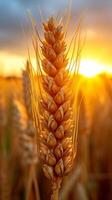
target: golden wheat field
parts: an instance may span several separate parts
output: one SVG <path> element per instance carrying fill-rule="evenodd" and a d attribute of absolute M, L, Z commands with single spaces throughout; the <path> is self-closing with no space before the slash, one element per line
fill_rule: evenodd
<path fill-rule="evenodd" d="M 74 199 L 81 200 L 90 199 L 94 200 L 99 199 L 111 199 L 112 195 L 112 162 L 111 164 L 112 147 L 111 143 L 112 139 L 112 125 L 112 96 L 111 98 L 112 87 L 111 89 L 112 80 L 111 76 L 107 76 L 103 74 L 91 79 L 82 78 L 82 83 L 81 92 L 85 96 L 85 100 L 81 105 L 80 111 L 79 124 L 78 143 L 77 154 L 75 161 L 74 166 L 69 176 L 64 178 L 60 192 L 60 199 Z M 9 199 L 13 200 L 20 199 L 25 199 L 25 194 L 29 187 L 29 182 L 31 169 L 30 162 L 30 145 L 28 150 L 27 141 L 25 146 L 24 139 L 22 145 L 22 136 L 19 142 L 19 136 L 22 132 L 22 122 L 18 123 L 19 115 L 18 110 L 14 111 L 14 98 L 22 102 L 22 80 L 15 78 L 1 78 L 0 81 L 1 94 L 0 97 L 0 138 L 1 146 L 0 157 L 1 155 L 0 164 L 0 175 L 1 179 L 0 190 L 0 199 L 2 200 Z M 34 167 L 35 169 L 34 183 L 33 180 L 31 186 L 30 191 L 30 195 L 29 199 L 49 199 L 51 191 L 50 190 L 51 186 L 49 181 L 44 177 L 37 155 L 36 154 L 36 158 Z"/>
<path fill-rule="evenodd" d="M 81 0 L 77 1 L 69 0 L 55 1 L 49 0 L 37 0 L 33 1 L 19 0 L 5 0 L 0 2 L 0 200 L 112 200 L 112 54 L 112 31 L 111 27 L 112 23 L 112 4 L 111 0 L 106 1 L 102 0 L 86 1 Z"/>

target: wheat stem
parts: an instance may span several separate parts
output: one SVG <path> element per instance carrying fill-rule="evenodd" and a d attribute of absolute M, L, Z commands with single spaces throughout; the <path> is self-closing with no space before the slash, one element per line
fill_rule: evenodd
<path fill-rule="evenodd" d="M 51 197 L 51 200 L 58 200 L 59 198 L 59 189 L 57 187 L 57 190 L 53 190 L 53 193 Z"/>
<path fill-rule="evenodd" d="M 57 180 L 52 181 L 52 191 L 51 200 L 58 200 L 59 198 L 59 190 L 61 185 L 62 179 L 63 178 L 57 178 Z"/>
<path fill-rule="evenodd" d="M 33 180 L 35 192 L 36 200 L 40 200 L 39 189 L 38 180 L 36 178 L 35 167 L 34 169 L 33 176 Z"/>
<path fill-rule="evenodd" d="M 33 175 L 33 166 L 31 166 L 28 179 L 27 181 L 26 194 L 26 198 L 24 199 L 29 200 L 30 200 L 30 196 L 32 187 Z"/>

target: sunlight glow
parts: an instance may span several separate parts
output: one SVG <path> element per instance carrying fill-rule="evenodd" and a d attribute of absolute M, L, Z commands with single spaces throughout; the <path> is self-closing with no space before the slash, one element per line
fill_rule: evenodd
<path fill-rule="evenodd" d="M 24 68 L 26 61 L 25 57 L 20 57 L 8 54 L 5 53 L 5 54 L 0 53 L 0 75 L 5 76 L 13 76 L 11 75 L 17 76 L 21 76 L 22 69 Z M 105 73 L 112 74 L 112 66 L 104 64 L 101 63 L 96 60 L 90 59 L 85 59 L 83 58 L 80 63 L 79 73 L 83 75 L 88 78 L 90 78 L 94 77 L 99 74 L 104 72 Z M 71 71 L 72 74 L 74 72 L 72 63 L 69 65 L 68 66 L 70 71 Z M 32 63 L 36 70 L 36 62 L 34 58 L 32 56 L 31 61 L 32 59 Z"/>
<path fill-rule="evenodd" d="M 4 53 L 0 52 L 0 76 L 15 76 L 20 77 L 22 73 L 23 68 L 24 69 L 26 62 L 26 57 L 18 56 L 12 54 Z M 33 65 L 36 69 L 36 62 L 34 58 L 32 56 L 31 61 Z"/>
<path fill-rule="evenodd" d="M 80 69 L 79 70 L 80 74 L 85 75 L 87 77 L 92 77 L 97 75 L 98 74 L 105 72 L 107 67 L 93 60 L 82 60 L 80 65 Z"/>
<path fill-rule="evenodd" d="M 104 65 L 104 64 L 98 62 L 98 61 L 87 59 L 86 61 L 85 59 L 81 61 L 80 64 L 79 73 L 83 75 L 84 75 L 84 76 L 89 78 L 94 77 L 99 74 L 103 73 L 112 74 L 112 67 L 108 65 Z M 72 74 L 74 71 L 74 69 L 72 63 L 70 68 L 69 66 L 69 70 L 71 71 Z"/>
<path fill-rule="evenodd" d="M 20 57 L 13 55 L 11 55 L 7 53 L 0 53 L 0 75 L 7 76 L 14 76 L 12 75 L 16 76 L 20 76 L 21 72 L 22 69 L 24 65 L 24 60 L 26 60 L 22 57 Z"/>

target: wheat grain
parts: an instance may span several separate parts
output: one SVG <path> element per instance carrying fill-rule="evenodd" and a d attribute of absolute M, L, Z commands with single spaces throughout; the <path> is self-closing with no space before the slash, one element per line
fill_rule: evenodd
<path fill-rule="evenodd" d="M 53 183 L 59 182 L 56 180 L 61 180 L 64 175 L 65 174 L 71 170 L 72 163 L 74 154 L 73 149 L 71 142 L 71 137 L 68 132 L 67 135 L 65 131 L 66 123 L 70 122 L 68 128 L 66 128 L 66 131 L 70 131 L 72 124 L 72 120 L 70 121 L 72 114 L 70 107 L 71 105 L 71 99 L 68 98 L 65 90 L 64 87 L 66 85 L 67 77 L 67 72 L 65 67 L 67 66 L 67 59 L 65 55 L 65 49 L 64 34 L 62 30 L 62 26 L 60 25 L 56 25 L 54 18 L 50 18 L 48 22 L 49 23 L 44 24 L 44 26 L 45 34 L 44 32 L 46 42 L 42 47 L 42 52 L 44 56 L 44 58 L 42 61 L 42 66 L 48 80 L 48 82 L 49 83 L 43 82 L 43 86 L 46 87 L 45 94 L 46 92 L 46 101 L 44 98 L 42 104 L 42 109 L 48 114 L 47 119 L 47 126 L 43 131 L 45 131 L 47 135 L 47 142 L 43 132 L 41 141 L 43 145 L 44 142 L 48 150 L 45 153 L 43 162 L 49 167 L 49 165 L 52 169 L 53 173 L 53 179 L 54 177 Z M 56 141 L 52 146 L 50 144 L 50 140 L 52 140 L 51 135 L 53 136 Z M 68 146 L 65 146 L 66 149 L 64 149 L 64 146 L 63 142 L 64 144 L 68 138 Z M 46 176 L 46 174 L 45 165 L 43 168 Z M 56 87 L 54 91 L 51 90 L 54 86 Z M 50 83 L 50 80 L 52 80 L 52 83 Z M 43 151 L 40 152 L 43 154 Z M 42 119 L 45 120 L 45 118 Z"/>

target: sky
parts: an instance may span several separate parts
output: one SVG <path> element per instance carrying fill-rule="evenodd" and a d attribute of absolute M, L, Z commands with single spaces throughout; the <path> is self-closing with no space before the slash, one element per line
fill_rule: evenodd
<path fill-rule="evenodd" d="M 68 4 L 68 0 L 9 0 L 0 0 L 0 75 L 19 75 L 27 57 L 26 49 L 27 43 L 30 47 L 31 25 L 28 18 L 28 11 L 30 10 L 32 14 L 35 18 L 37 22 L 38 28 L 40 31 L 41 24 L 40 9 L 42 14 L 45 19 L 52 15 L 59 16 L 63 15 L 65 10 L 67 9 Z M 69 36 L 73 32 L 79 16 L 81 15 L 85 16 L 83 18 L 84 23 L 83 28 L 87 34 L 86 39 L 85 46 L 83 51 L 82 60 L 93 60 L 107 66 L 112 67 L 112 0 L 72 0 L 72 16 L 70 29 L 68 31 L 70 32 Z"/>

